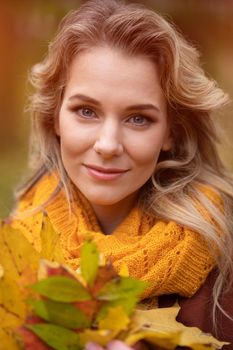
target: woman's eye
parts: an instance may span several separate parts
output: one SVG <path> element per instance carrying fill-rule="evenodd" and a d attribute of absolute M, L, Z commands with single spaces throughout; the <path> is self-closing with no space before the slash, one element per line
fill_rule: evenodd
<path fill-rule="evenodd" d="M 83 108 L 78 108 L 77 111 L 80 116 L 86 118 L 92 118 L 96 116 L 95 114 L 92 110 L 92 109 L 85 107 L 81 107 Z"/>
<path fill-rule="evenodd" d="M 137 115 L 130 117 L 128 120 L 128 122 L 137 126 L 144 126 L 148 124 L 149 123 L 149 119 L 141 115 Z"/>

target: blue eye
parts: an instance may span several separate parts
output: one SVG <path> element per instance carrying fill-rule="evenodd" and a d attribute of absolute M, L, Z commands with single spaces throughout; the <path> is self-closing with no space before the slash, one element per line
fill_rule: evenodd
<path fill-rule="evenodd" d="M 77 110 L 80 116 L 86 118 L 91 118 L 95 117 L 95 113 L 89 108 L 87 107 L 84 107 L 80 108 Z"/>
<path fill-rule="evenodd" d="M 128 119 L 129 123 L 133 124 L 137 126 L 144 126 L 148 124 L 149 123 L 149 119 L 141 115 L 134 115 L 136 116 L 132 116 Z"/>

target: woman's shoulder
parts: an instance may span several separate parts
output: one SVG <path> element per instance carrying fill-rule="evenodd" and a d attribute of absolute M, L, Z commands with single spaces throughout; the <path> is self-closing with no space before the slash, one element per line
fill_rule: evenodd
<path fill-rule="evenodd" d="M 194 296 L 189 299 L 187 298 L 180 298 L 179 302 L 181 307 L 180 312 L 178 316 L 178 320 L 189 326 L 199 327 L 204 332 L 212 334 L 220 340 L 229 342 L 232 344 L 223 348 L 229 350 L 233 350 L 233 284 L 229 282 L 222 294 L 219 301 L 222 308 L 227 314 L 223 313 L 220 309 L 216 309 L 215 321 L 216 319 L 216 325 L 214 325 L 213 318 L 213 289 L 218 273 L 217 269 L 214 269 L 209 275 L 204 284 Z"/>
<path fill-rule="evenodd" d="M 221 192 L 216 188 L 212 185 L 195 181 L 195 183 L 190 187 L 192 188 L 191 193 L 191 197 L 193 197 L 192 194 L 198 193 L 202 198 L 206 199 L 216 206 L 220 208 L 222 208 L 223 204 L 223 198 Z"/>
<path fill-rule="evenodd" d="M 190 327 L 199 327 L 203 332 L 212 334 L 219 340 L 228 342 L 231 344 L 222 348 L 228 350 L 233 350 L 233 285 L 227 287 L 220 298 L 220 305 L 228 315 L 224 314 L 221 310 L 217 309 L 215 317 L 216 322 L 216 326 L 214 326 L 213 317 L 213 289 L 218 273 L 217 269 L 214 269 L 209 275 L 202 287 L 190 298 L 181 297 L 174 294 L 172 295 L 164 295 L 159 298 L 159 307 L 170 307 L 178 300 L 181 308 L 178 315 L 177 320 Z"/>

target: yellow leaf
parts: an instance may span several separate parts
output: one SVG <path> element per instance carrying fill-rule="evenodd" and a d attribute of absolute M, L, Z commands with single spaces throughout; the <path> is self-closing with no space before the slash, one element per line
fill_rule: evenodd
<path fill-rule="evenodd" d="M 5 278 L 0 281 L 0 301 L 1 305 L 4 309 L 8 311 L 9 315 L 11 313 L 22 319 L 24 318 L 26 311 L 26 305 L 24 299 L 24 295 L 20 290 L 19 285 L 18 287 L 17 281 L 13 280 L 10 275 L 6 275 L 3 277 Z"/>
<path fill-rule="evenodd" d="M 124 341 L 130 346 L 134 345 L 136 343 L 140 340 L 147 340 L 147 341 L 156 345 L 159 347 L 166 349 L 175 349 L 180 339 L 180 332 L 173 332 L 175 333 L 165 332 L 164 333 L 153 331 L 140 331 L 129 335 Z"/>
<path fill-rule="evenodd" d="M 18 337 L 15 333 L 14 331 L 15 325 L 19 325 L 19 321 L 17 316 L 12 313 L 8 313 L 3 307 L 0 307 L 0 341 L 0 350 L 19 350 L 18 343 Z"/>
<path fill-rule="evenodd" d="M 32 276 L 36 274 L 39 258 L 39 254 L 34 249 L 21 232 L 12 228 L 5 224 L 0 230 L 0 257 L 1 267 L 3 272 L 0 279 L 0 338 L 0 350 L 13 350 L 18 349 L 16 340 L 15 339 L 14 330 L 22 324 L 27 312 L 27 306 L 25 302 L 25 294 L 22 290 L 21 282 L 29 284 Z"/>
<path fill-rule="evenodd" d="M 0 328 L 0 338 L 1 342 L 0 345 L 0 350 L 18 350 L 20 349 L 17 343 L 16 339 L 14 339 L 11 333 L 7 333 L 10 331 L 5 331 L 4 329 Z"/>
<path fill-rule="evenodd" d="M 120 269 L 119 275 L 123 277 L 128 277 L 129 276 L 129 272 L 127 264 L 122 264 L 121 268 Z"/>
<path fill-rule="evenodd" d="M 62 252 L 62 249 L 60 245 L 59 235 L 58 234 L 54 229 L 48 217 L 46 215 L 44 218 L 40 235 L 41 239 L 41 257 L 42 257 L 49 260 L 54 261 L 61 263 L 65 263 L 64 256 Z"/>
<path fill-rule="evenodd" d="M 24 271 L 29 265 L 32 269 L 36 270 L 37 266 L 38 266 L 39 254 L 35 251 L 31 245 L 20 231 L 14 229 L 7 225 L 4 225 L 0 230 L 0 260 L 5 274 L 10 274 L 13 279 L 17 279 Z"/>
<path fill-rule="evenodd" d="M 106 329 L 110 330 L 117 331 L 125 330 L 127 327 L 130 321 L 128 317 L 121 306 L 117 306 L 115 307 L 109 308 L 106 317 L 99 322 L 99 328 L 102 329 Z"/>
<path fill-rule="evenodd" d="M 84 345 L 89 342 L 93 342 L 98 344 L 102 346 L 106 346 L 110 341 L 114 339 L 117 333 L 109 330 L 95 330 L 87 329 L 81 333 L 80 334 L 80 343 L 82 346 L 86 346 Z"/>
<path fill-rule="evenodd" d="M 136 310 L 134 318 L 134 328 L 126 340 L 127 344 L 131 345 L 134 344 L 135 340 L 146 339 L 155 344 L 162 346 L 167 349 L 171 349 L 177 346 L 186 346 L 196 350 L 206 350 L 206 345 L 210 349 L 218 349 L 227 344 L 226 342 L 221 342 L 212 336 L 204 333 L 199 329 L 195 327 L 187 327 L 181 323 L 175 320 L 180 308 L 177 306 L 167 308 L 161 308 L 149 310 Z"/>

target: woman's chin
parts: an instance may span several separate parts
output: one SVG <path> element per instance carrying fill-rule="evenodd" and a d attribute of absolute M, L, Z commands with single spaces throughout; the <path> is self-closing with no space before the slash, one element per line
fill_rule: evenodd
<path fill-rule="evenodd" d="M 120 201 L 121 203 L 122 198 L 113 198 L 105 197 L 104 195 L 96 196 L 87 196 L 84 194 L 86 198 L 87 198 L 91 205 L 98 206 L 110 206 L 117 205 Z"/>
<path fill-rule="evenodd" d="M 128 199 L 129 195 L 125 196 L 124 195 L 120 195 L 119 191 L 115 192 L 109 189 L 108 191 L 84 191 L 80 190 L 86 198 L 90 203 L 91 205 L 96 206 L 113 206 L 121 203 L 123 204 Z"/>

